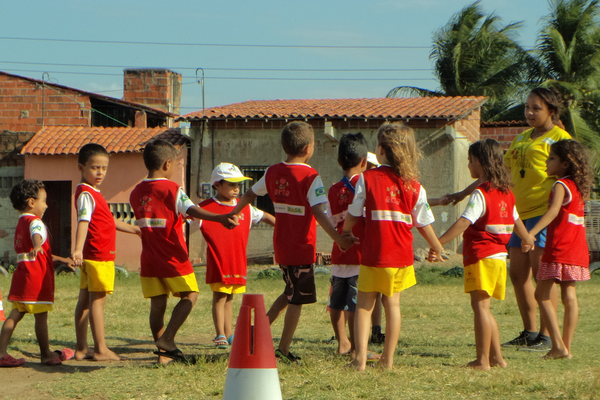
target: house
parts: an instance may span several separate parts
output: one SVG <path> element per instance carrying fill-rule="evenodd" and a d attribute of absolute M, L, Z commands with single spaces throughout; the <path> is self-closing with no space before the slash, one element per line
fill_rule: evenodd
<path fill-rule="evenodd" d="M 0 256 L 3 262 L 9 262 L 13 255 L 13 236 L 18 216 L 8 197 L 12 187 L 24 177 L 47 180 L 46 182 L 65 180 L 63 176 L 50 174 L 56 159 L 65 157 L 72 153 L 59 150 L 72 133 L 81 138 L 83 144 L 89 142 L 94 135 L 76 129 L 81 128 L 101 127 L 105 128 L 132 127 L 143 129 L 161 129 L 150 133 L 156 135 L 178 125 L 174 121 L 179 114 L 182 75 L 166 69 L 126 69 L 124 73 L 124 99 L 118 99 L 65 86 L 50 82 L 46 76 L 41 80 L 0 72 L 0 206 L 0 228 L 7 230 L 10 236 L 0 240 Z M 40 135 L 35 142 L 40 145 L 37 153 L 32 153 L 33 147 L 24 153 L 37 156 L 32 158 L 21 156 L 23 148 L 39 131 Z M 124 135 L 124 138 L 113 138 L 115 143 L 124 144 L 119 140 L 130 138 L 130 133 L 122 128 L 114 130 L 104 130 L 98 135 Z M 47 167 L 27 167 L 28 159 L 37 164 L 41 159 L 51 160 Z M 58 131 L 65 142 L 48 148 L 49 142 Z M 65 212 L 51 206 L 46 214 L 53 215 Z M 61 244 L 61 254 L 69 254 L 65 246 L 70 240 Z M 60 191 L 63 201 L 73 193 Z M 124 151 L 140 151 L 136 150 L 121 150 L 117 147 L 115 153 L 120 154 Z M 58 239 L 62 234 L 53 236 L 53 241 Z M 77 172 L 76 163 L 72 171 Z M 61 201 L 61 208 L 67 204 Z M 52 157 L 36 158 L 43 155 Z M 70 144 L 69 152 L 74 150 Z"/>
<path fill-rule="evenodd" d="M 421 181 L 430 197 L 437 197 L 462 189 L 472 182 L 467 166 L 468 146 L 480 137 L 480 109 L 487 99 L 483 97 L 427 97 L 414 98 L 334 99 L 250 101 L 207 109 L 182 116 L 177 120 L 189 122 L 192 139 L 190 165 L 190 195 L 195 202 L 211 196 L 210 174 L 213 168 L 221 162 L 231 162 L 239 166 L 244 174 L 253 178 L 254 183 L 263 175 L 267 167 L 283 160 L 285 155 L 279 143 L 281 130 L 289 121 L 302 120 L 312 125 L 315 131 L 315 152 L 309 164 L 318 170 L 327 189 L 341 178 L 343 172 L 337 163 L 338 140 L 342 134 L 360 132 L 364 134 L 372 152 L 377 145 L 376 132 L 383 122 L 403 121 L 415 130 L 417 139 L 425 157 L 421 164 Z M 267 226 L 261 226 L 251 232 L 248 255 L 272 252 L 272 229 Z M 436 222 L 434 226 L 437 233 L 441 234 L 461 215 L 461 207 L 435 207 Z M 201 257 L 204 250 L 201 235 L 195 232 L 190 235 L 190 257 Z M 319 228 L 317 251 L 327 253 L 331 251 L 331 240 Z M 268 196 L 257 199 L 257 208 L 272 212 L 273 208 Z M 416 234 L 415 247 L 427 247 L 425 241 Z M 459 244 L 456 240 L 451 246 L 455 250 Z M 250 188 L 251 182 L 243 189 Z"/>
<path fill-rule="evenodd" d="M 155 139 L 167 140 L 180 149 L 172 180 L 185 188 L 187 183 L 186 170 L 188 156 L 187 145 L 189 139 L 180 133 L 180 128 L 170 128 L 158 127 L 152 128 L 118 127 L 114 128 L 92 127 L 64 127 L 50 126 L 42 129 L 25 145 L 21 153 L 25 156 L 25 178 L 34 178 L 44 181 L 48 196 L 48 209 L 43 218 L 49 230 L 53 252 L 58 255 L 67 255 L 71 253 L 75 240 L 77 215 L 73 202 L 73 195 L 82 177 L 77 166 L 79 149 L 84 145 L 91 142 L 103 145 L 111 155 L 107 175 L 100 189 L 114 216 L 118 219 L 131 224 L 135 223 L 133 212 L 129 204 L 129 194 L 138 183 L 148 175 L 144 164 L 142 151 L 146 144 Z M 131 270 L 137 270 L 140 265 L 141 243 L 140 238 L 134 235 L 117 232 L 116 264 Z"/>

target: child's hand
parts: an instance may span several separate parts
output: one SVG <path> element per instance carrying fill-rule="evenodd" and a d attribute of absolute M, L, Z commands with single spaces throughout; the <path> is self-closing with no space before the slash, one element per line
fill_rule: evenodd
<path fill-rule="evenodd" d="M 535 249 L 535 238 L 533 235 L 529 234 L 528 233 L 527 237 L 522 239 L 521 243 L 521 247 L 523 252 L 527 252 Z"/>
<path fill-rule="evenodd" d="M 443 247 L 435 248 L 431 247 L 429 251 L 429 255 L 427 261 L 430 262 L 442 262 L 443 260 L 442 256 L 443 254 Z"/>
<path fill-rule="evenodd" d="M 220 223 L 225 227 L 228 229 L 232 229 L 239 225 L 239 219 L 237 215 L 231 214 L 224 214 L 226 215 L 222 215 Z"/>
<path fill-rule="evenodd" d="M 82 251 L 74 251 L 71 258 L 73 261 L 75 266 L 81 266 L 83 262 L 83 256 Z"/>
<path fill-rule="evenodd" d="M 73 271 L 75 271 L 75 262 L 70 258 L 65 258 L 66 265 Z"/>
<path fill-rule="evenodd" d="M 33 250 L 28 254 L 29 258 L 34 259 L 36 258 L 38 253 L 42 253 L 44 252 L 42 247 L 41 245 L 33 248 Z"/>
<path fill-rule="evenodd" d="M 142 236 L 141 228 L 137 225 L 134 225 L 133 228 L 133 233 L 141 238 Z"/>
<path fill-rule="evenodd" d="M 354 236 L 351 232 L 344 232 L 342 234 L 339 242 L 337 242 L 338 246 L 341 250 L 345 252 L 347 250 L 355 244 L 360 244 L 360 242 L 358 238 Z"/>

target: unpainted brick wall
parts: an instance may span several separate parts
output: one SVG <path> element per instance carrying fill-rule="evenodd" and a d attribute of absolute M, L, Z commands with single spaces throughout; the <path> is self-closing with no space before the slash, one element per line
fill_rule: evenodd
<path fill-rule="evenodd" d="M 124 100 L 142 104 L 176 114 L 180 114 L 182 75 L 166 69 L 162 70 L 148 69 L 129 69 L 124 71 Z"/>
<path fill-rule="evenodd" d="M 497 140 L 502 146 L 504 150 L 507 150 L 510 146 L 514 138 L 530 127 L 525 124 L 521 126 L 481 126 L 481 139 L 490 138 Z"/>
<path fill-rule="evenodd" d="M 37 132 L 45 125 L 90 126 L 90 104 L 89 97 L 74 91 L 54 87 L 47 84 L 44 89 L 39 83 L 13 76 L 0 74 L 0 131 L 7 130 L 18 132 Z"/>

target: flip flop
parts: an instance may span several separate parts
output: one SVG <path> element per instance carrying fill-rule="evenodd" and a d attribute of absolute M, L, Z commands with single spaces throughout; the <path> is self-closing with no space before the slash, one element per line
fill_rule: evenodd
<path fill-rule="evenodd" d="M 367 354 L 367 362 L 374 362 L 378 361 L 381 357 L 381 355 L 370 351 L 368 351 Z"/>
<path fill-rule="evenodd" d="M 227 338 L 223 335 L 220 335 L 214 338 L 213 341 L 218 349 L 228 349 L 229 347 L 229 343 Z"/>
<path fill-rule="evenodd" d="M 57 366 L 62 364 L 61 357 L 59 356 L 55 358 L 50 360 L 45 363 L 48 366 Z"/>
<path fill-rule="evenodd" d="M 59 357 L 61 361 L 65 361 L 69 360 L 73 358 L 75 353 L 74 352 L 72 349 L 66 348 L 61 349 L 63 350 L 57 350 L 53 352 L 59 354 Z"/>
<path fill-rule="evenodd" d="M 26 363 L 26 359 L 25 358 L 17 359 L 9 355 L 7 355 L 1 358 L 0 359 L 0 367 L 16 367 L 21 366 Z"/>
<path fill-rule="evenodd" d="M 186 360 L 184 355 L 182 351 L 178 349 L 172 350 L 173 351 L 159 349 L 159 350 L 152 352 L 155 354 L 159 356 L 160 357 L 165 357 L 173 359 L 175 361 L 184 361 Z"/>

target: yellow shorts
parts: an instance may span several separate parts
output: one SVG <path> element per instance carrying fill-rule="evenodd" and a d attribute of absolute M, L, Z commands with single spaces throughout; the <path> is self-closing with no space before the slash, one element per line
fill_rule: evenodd
<path fill-rule="evenodd" d="M 53 304 L 31 304 L 19 302 L 13 302 L 12 309 L 16 309 L 20 312 L 31 314 L 36 314 L 41 313 L 48 312 L 53 310 Z"/>
<path fill-rule="evenodd" d="M 174 297 L 181 297 L 180 293 L 185 292 L 199 292 L 197 281 L 194 273 L 192 273 L 187 275 L 167 278 L 151 277 L 140 277 L 144 298 L 149 298 L 167 294 L 167 298 L 171 292 Z"/>
<path fill-rule="evenodd" d="M 471 265 L 464 266 L 464 285 L 465 293 L 469 293 L 478 290 L 486 291 L 490 296 L 502 301 L 505 297 L 507 274 L 506 261 L 502 259 L 495 259 L 485 258 Z"/>
<path fill-rule="evenodd" d="M 80 275 L 80 289 L 86 289 L 90 292 L 105 292 L 108 294 L 112 294 L 114 290 L 115 272 L 114 261 L 103 261 L 83 260 L 83 263 L 80 267 L 81 274 Z"/>
<path fill-rule="evenodd" d="M 370 267 L 362 265 L 360 267 L 358 282 L 358 291 L 367 292 L 378 292 L 390 297 L 396 292 L 400 292 L 416 284 L 416 279 L 413 265 L 402 268 L 386 268 Z"/>
<path fill-rule="evenodd" d="M 218 282 L 220 283 L 213 283 L 209 284 L 210 287 L 213 292 L 218 292 L 228 294 L 236 294 L 245 293 L 246 291 L 246 287 L 247 286 L 238 284 L 228 285 Z"/>

